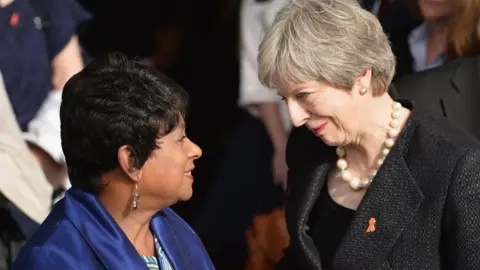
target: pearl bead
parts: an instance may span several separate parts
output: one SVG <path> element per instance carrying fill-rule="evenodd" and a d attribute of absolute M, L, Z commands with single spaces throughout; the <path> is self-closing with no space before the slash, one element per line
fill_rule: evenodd
<path fill-rule="evenodd" d="M 393 138 L 397 137 L 399 133 L 399 132 L 398 130 L 393 128 L 394 129 L 390 129 L 388 132 L 389 136 Z"/>
<path fill-rule="evenodd" d="M 371 182 L 371 180 L 369 179 L 363 179 L 361 182 L 362 187 L 368 187 Z"/>
<path fill-rule="evenodd" d="M 390 138 L 386 140 L 385 143 L 386 147 L 391 148 L 394 144 L 394 140 L 391 138 Z"/>
<path fill-rule="evenodd" d="M 397 102 L 395 102 L 392 106 L 392 107 L 394 110 L 398 110 L 402 108 L 402 107 L 401 103 Z"/>
<path fill-rule="evenodd" d="M 399 111 L 395 111 L 391 113 L 393 114 L 391 115 L 393 119 L 398 119 L 400 117 L 401 113 Z"/>
<path fill-rule="evenodd" d="M 397 128 L 399 125 L 399 121 L 398 119 L 394 119 L 390 122 L 390 126 L 393 128 Z"/>
<path fill-rule="evenodd" d="M 337 162 L 337 167 L 342 170 L 344 170 L 347 168 L 347 164 L 348 165 L 346 160 L 344 159 L 339 159 Z"/>
<path fill-rule="evenodd" d="M 341 176 L 343 180 L 348 182 L 349 181 L 353 179 L 351 178 L 353 178 L 351 173 L 349 171 L 345 170 L 341 172 Z"/>
<path fill-rule="evenodd" d="M 341 177 L 352 189 L 357 190 L 368 187 L 376 176 L 378 170 L 372 170 L 368 178 L 361 179 L 358 177 L 352 175 L 352 173 L 347 170 L 348 164 L 345 158 L 346 153 L 344 147 L 336 147 L 336 153 L 339 158 L 336 165 L 341 171 Z M 390 137 L 384 141 L 385 147 L 381 152 L 382 157 L 378 159 L 376 163 L 378 168 L 383 165 L 384 162 L 395 142 L 394 139 L 399 135 L 400 131 L 398 128 L 400 126 L 400 122 L 398 118 L 401 116 L 401 111 L 402 105 L 397 102 L 392 104 L 393 111 L 391 115 L 392 119 L 389 124 L 391 128 L 388 130 L 387 135 Z"/>
<path fill-rule="evenodd" d="M 377 165 L 380 166 L 383 164 L 384 160 L 385 159 L 381 158 L 377 160 Z"/>
<path fill-rule="evenodd" d="M 358 190 L 361 186 L 361 182 L 359 178 L 358 177 L 354 177 L 349 183 L 350 187 L 355 190 Z"/>

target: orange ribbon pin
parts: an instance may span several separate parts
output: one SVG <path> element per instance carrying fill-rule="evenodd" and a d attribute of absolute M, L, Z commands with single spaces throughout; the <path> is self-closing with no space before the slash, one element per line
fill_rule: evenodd
<path fill-rule="evenodd" d="M 16 26 L 18 24 L 19 20 L 19 14 L 17 13 L 13 13 L 11 16 L 10 20 L 10 24 L 13 26 Z"/>
<path fill-rule="evenodd" d="M 367 232 L 369 232 L 370 233 L 375 231 L 375 227 L 376 219 L 372 217 L 371 219 L 370 217 L 369 224 L 369 225 L 366 231 Z"/>

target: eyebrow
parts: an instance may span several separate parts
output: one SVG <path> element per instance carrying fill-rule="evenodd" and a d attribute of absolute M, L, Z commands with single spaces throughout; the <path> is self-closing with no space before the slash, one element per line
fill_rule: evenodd
<path fill-rule="evenodd" d="M 292 95 L 296 94 L 301 91 L 306 90 L 310 90 L 314 88 L 311 87 L 300 87 L 293 89 L 289 94 L 289 96 Z M 277 95 L 283 98 L 285 98 L 285 97 L 281 95 L 277 92 Z"/>
<path fill-rule="evenodd" d="M 304 90 L 312 90 L 315 88 L 311 87 L 297 87 L 299 88 L 295 88 L 293 91 L 292 89 L 292 93 L 296 93 Z"/>

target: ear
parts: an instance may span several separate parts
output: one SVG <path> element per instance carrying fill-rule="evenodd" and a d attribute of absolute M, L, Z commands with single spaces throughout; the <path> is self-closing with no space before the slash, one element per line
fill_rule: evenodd
<path fill-rule="evenodd" d="M 128 145 L 123 145 L 118 149 L 117 153 L 117 157 L 119 165 L 122 171 L 132 180 L 138 182 L 141 178 L 142 174 L 142 170 L 140 169 L 136 169 L 133 165 L 131 161 L 132 152 L 131 151 Z"/>
<path fill-rule="evenodd" d="M 356 78 L 355 83 L 354 89 L 351 89 L 354 91 L 358 93 L 360 93 L 360 92 L 362 88 L 366 88 L 368 92 L 371 92 L 372 89 L 371 88 L 372 71 L 369 67 L 369 69 L 366 69 L 361 75 Z"/>

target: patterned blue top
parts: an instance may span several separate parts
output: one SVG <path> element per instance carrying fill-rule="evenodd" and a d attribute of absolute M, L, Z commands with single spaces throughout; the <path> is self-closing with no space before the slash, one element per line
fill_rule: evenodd
<path fill-rule="evenodd" d="M 149 269 L 152 270 L 159 270 L 157 269 L 166 270 L 174 270 L 173 266 L 170 263 L 159 242 L 156 237 L 154 237 L 156 253 L 157 253 L 158 259 L 158 261 L 156 256 L 141 256 L 144 261 Z"/>

